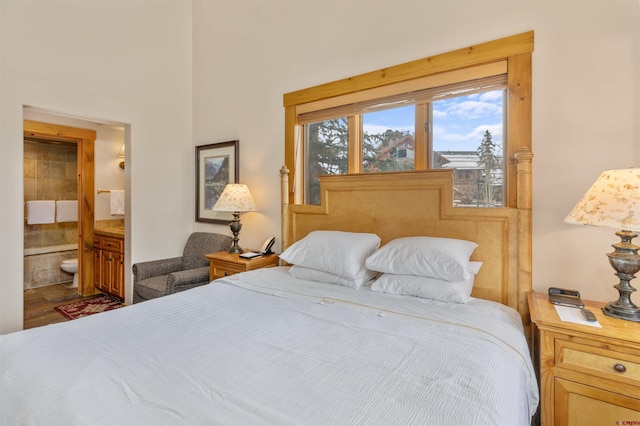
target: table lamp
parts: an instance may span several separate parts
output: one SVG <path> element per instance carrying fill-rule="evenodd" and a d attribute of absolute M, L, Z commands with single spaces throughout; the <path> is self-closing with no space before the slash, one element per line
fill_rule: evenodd
<path fill-rule="evenodd" d="M 230 223 L 230 228 L 233 235 L 233 243 L 228 253 L 242 253 L 243 251 L 238 244 L 239 239 L 238 236 L 242 226 L 239 219 L 240 212 L 257 211 L 256 205 L 247 186 L 243 184 L 227 184 L 224 190 L 212 210 L 232 212 L 234 218 Z"/>
<path fill-rule="evenodd" d="M 603 226 L 621 230 L 615 233 L 621 238 L 620 242 L 612 245 L 614 251 L 608 254 L 609 261 L 620 281 L 615 287 L 619 293 L 618 301 L 608 303 L 603 309 L 604 314 L 613 317 L 632 321 L 640 322 L 640 309 L 631 302 L 631 294 L 637 290 L 629 284 L 640 269 L 640 257 L 638 253 L 639 248 L 630 241 L 639 235 L 635 232 L 640 231 L 640 168 L 627 168 L 629 169 L 610 170 L 604 171 L 597 180 L 564 220 L 567 223 Z"/>

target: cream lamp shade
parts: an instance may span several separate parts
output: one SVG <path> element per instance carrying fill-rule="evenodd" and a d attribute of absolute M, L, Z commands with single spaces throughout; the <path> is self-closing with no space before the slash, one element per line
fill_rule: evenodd
<path fill-rule="evenodd" d="M 638 252 L 639 247 L 632 244 L 632 239 L 639 235 L 635 232 L 640 231 L 640 168 L 629 168 L 604 171 L 565 219 L 567 223 L 601 226 L 619 229 L 616 234 L 622 241 L 612 245 L 614 251 L 607 254 L 610 263 L 620 281 L 615 287 L 619 294 L 618 300 L 607 304 L 602 310 L 606 315 L 616 318 L 640 322 L 640 310 L 631 300 L 631 294 L 637 290 L 631 286 L 630 282 L 640 270 L 640 256 Z"/>
<path fill-rule="evenodd" d="M 232 212 L 239 212 L 256 211 L 258 210 L 251 194 L 247 186 L 243 184 L 227 184 L 223 192 L 214 206 L 212 210 Z"/>
<path fill-rule="evenodd" d="M 627 169 L 609 170 L 604 171 L 564 220 L 567 223 L 582 224 L 636 231 L 640 231 L 640 168 L 631 168 Z"/>
<path fill-rule="evenodd" d="M 242 253 L 243 251 L 238 244 L 239 239 L 238 236 L 242 226 L 239 219 L 239 212 L 258 211 L 257 207 L 247 186 L 243 184 L 227 184 L 212 210 L 232 212 L 233 218 L 229 225 L 233 235 L 233 243 L 228 253 Z"/>

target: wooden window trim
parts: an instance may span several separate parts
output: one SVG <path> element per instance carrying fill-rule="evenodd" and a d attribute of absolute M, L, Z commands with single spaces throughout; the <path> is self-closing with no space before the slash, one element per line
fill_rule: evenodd
<path fill-rule="evenodd" d="M 508 84 L 507 127 L 508 131 L 507 174 L 505 194 L 505 207 L 516 207 L 516 172 L 514 156 L 521 148 L 531 148 L 532 137 L 531 98 L 532 89 L 531 58 L 534 47 L 534 31 L 527 32 L 394 66 L 288 93 L 283 96 L 285 111 L 285 164 L 293 176 L 299 176 L 295 161 L 295 139 L 298 127 L 296 112 L 300 105 L 408 81 L 423 78 L 437 74 L 506 60 L 507 64 Z M 303 188 L 301 178 L 289 180 L 289 201 L 295 203 L 294 184 L 298 193 Z"/>
<path fill-rule="evenodd" d="M 321 121 L 324 117 L 312 117 L 327 110 L 339 109 L 337 113 L 329 112 L 328 117 L 337 117 L 349 115 L 361 111 L 359 104 L 370 107 L 380 102 L 384 103 L 416 97 L 427 99 L 432 98 L 435 93 L 442 95 L 443 87 L 445 94 L 451 86 L 458 86 L 468 88 L 474 81 L 507 74 L 507 61 L 504 60 L 489 64 L 485 64 L 423 77 L 347 94 L 296 105 L 296 113 L 299 121 L 304 123 Z M 308 114 L 312 115 L 311 120 L 303 117 Z M 426 92 L 425 96 L 420 96 L 420 92 Z"/>

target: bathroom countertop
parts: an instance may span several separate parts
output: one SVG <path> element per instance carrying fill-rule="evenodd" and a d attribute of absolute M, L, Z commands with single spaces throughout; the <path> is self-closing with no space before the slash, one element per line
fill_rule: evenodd
<path fill-rule="evenodd" d="M 94 234 L 99 234 L 105 236 L 113 237 L 118 238 L 124 238 L 125 233 L 123 227 L 106 227 L 104 228 L 95 228 L 94 230 Z"/>

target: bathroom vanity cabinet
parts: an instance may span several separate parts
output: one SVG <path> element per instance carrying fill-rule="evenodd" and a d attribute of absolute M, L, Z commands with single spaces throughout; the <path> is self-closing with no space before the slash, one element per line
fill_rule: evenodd
<path fill-rule="evenodd" d="M 103 292 L 110 294 L 124 300 L 124 238 L 118 237 L 111 235 L 104 235 L 96 232 L 94 240 L 94 286 Z"/>

